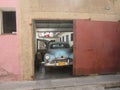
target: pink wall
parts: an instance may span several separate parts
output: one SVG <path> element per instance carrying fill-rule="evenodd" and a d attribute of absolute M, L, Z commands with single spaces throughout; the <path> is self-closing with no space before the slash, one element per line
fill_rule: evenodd
<path fill-rule="evenodd" d="M 0 0 L 0 7 L 17 7 L 17 0 Z"/>
<path fill-rule="evenodd" d="M 6 80 L 5 77 L 3 79 L 4 74 L 7 78 L 7 80 L 15 80 L 17 79 L 18 81 L 20 74 L 20 67 L 19 54 L 18 37 L 17 33 L 16 35 L 8 34 L 2 34 L 4 35 L 0 35 L 0 81 L 4 81 Z M 18 7 L 17 0 L 0 0 L 0 9 L 7 8 L 15 8 L 16 12 L 16 14 L 18 13 L 17 10 L 18 10 L 17 5 Z M 17 19 L 17 14 L 16 17 Z"/>

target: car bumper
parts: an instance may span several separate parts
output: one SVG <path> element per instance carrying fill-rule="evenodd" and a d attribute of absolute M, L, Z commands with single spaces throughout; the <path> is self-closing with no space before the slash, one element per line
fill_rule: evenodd
<path fill-rule="evenodd" d="M 65 66 L 74 65 L 72 64 L 74 63 L 69 60 L 55 60 L 54 63 L 46 63 L 43 65 L 48 66 Z"/>

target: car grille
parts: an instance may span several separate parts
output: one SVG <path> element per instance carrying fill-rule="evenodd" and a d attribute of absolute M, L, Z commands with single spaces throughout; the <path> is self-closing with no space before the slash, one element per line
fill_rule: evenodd
<path fill-rule="evenodd" d="M 50 62 L 50 63 L 54 63 L 65 62 L 72 62 L 72 59 L 67 58 L 65 59 L 56 59 Z"/>

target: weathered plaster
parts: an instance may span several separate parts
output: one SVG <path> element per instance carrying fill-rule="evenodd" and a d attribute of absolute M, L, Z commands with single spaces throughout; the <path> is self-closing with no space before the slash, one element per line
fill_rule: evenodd
<path fill-rule="evenodd" d="M 37 19 L 75 19 L 88 19 L 100 21 L 116 21 L 120 20 L 120 14 L 119 10 L 120 6 L 120 0 L 82 0 L 19 0 L 19 32 L 20 50 L 20 57 L 22 73 L 22 79 L 25 80 L 32 80 L 34 75 L 34 53 L 34 41 L 33 36 L 34 38 L 33 31 L 32 20 Z"/>
<path fill-rule="evenodd" d="M 8 80 L 6 81 L 15 80 L 20 80 L 20 68 L 19 49 L 18 34 L 13 35 L 11 34 L 4 34 L 0 35 L 0 51 L 1 49 L 0 56 L 0 81 L 4 81 Z M 0 9 L 1 11 L 6 10 L 13 10 L 17 12 L 15 13 L 19 13 L 17 11 L 18 3 L 17 5 L 18 1 L 16 0 L 0 0 Z M 1 32 L 1 28 L 0 30 Z"/>
<path fill-rule="evenodd" d="M 14 81 L 19 80 L 20 76 L 18 75 L 13 74 L 15 73 L 11 73 L 4 69 L 5 68 L 0 67 L 0 81 L 12 81 L 10 80 Z"/>

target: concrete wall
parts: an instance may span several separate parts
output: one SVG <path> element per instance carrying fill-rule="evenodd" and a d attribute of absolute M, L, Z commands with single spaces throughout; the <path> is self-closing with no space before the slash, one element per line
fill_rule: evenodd
<path fill-rule="evenodd" d="M 20 49 L 20 57 L 22 73 L 22 79 L 25 80 L 32 80 L 34 77 L 34 49 L 31 47 L 34 47 L 34 39 L 33 31 L 34 33 L 33 27 L 32 20 L 37 19 L 69 19 L 73 20 L 78 19 L 89 19 L 99 21 L 116 21 L 120 20 L 120 14 L 119 10 L 120 6 L 120 0 L 19 0 L 19 31 Z M 26 66 L 27 64 L 27 68 Z"/>
<path fill-rule="evenodd" d="M 20 80 L 20 67 L 19 58 L 19 54 L 18 39 L 18 34 L 13 35 L 11 34 L 1 34 L 0 37 L 0 51 L 1 49 L 0 54 L 0 81 L 13 80 Z M 9 10 L 13 9 L 12 10 L 14 9 L 16 12 L 17 14 L 17 0 L 0 0 L 0 9 L 1 11 L 5 10 Z"/>

